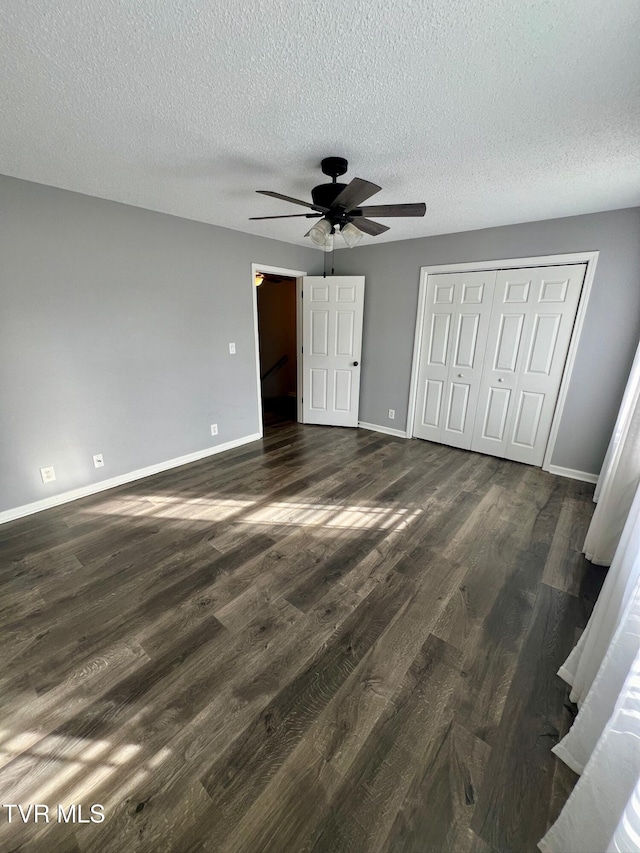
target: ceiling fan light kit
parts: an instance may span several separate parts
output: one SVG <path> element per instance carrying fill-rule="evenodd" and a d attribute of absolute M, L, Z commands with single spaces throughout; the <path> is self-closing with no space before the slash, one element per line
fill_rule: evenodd
<path fill-rule="evenodd" d="M 310 237 L 313 243 L 327 252 L 333 251 L 336 226 L 340 231 L 347 246 L 352 249 L 362 238 L 363 234 L 376 236 L 390 229 L 386 226 L 369 219 L 370 215 L 378 217 L 423 217 L 427 211 L 425 203 L 384 205 L 361 207 L 362 203 L 382 189 L 377 185 L 356 177 L 348 184 L 338 183 L 336 179 L 347 172 L 348 161 L 340 157 L 327 157 L 320 162 L 323 173 L 332 178 L 332 182 L 316 186 L 311 190 L 312 203 L 293 198 L 276 192 L 257 190 L 258 193 L 310 208 L 315 213 L 281 215 L 249 218 L 254 220 L 297 217 L 314 218 L 321 217 L 305 235 Z"/>

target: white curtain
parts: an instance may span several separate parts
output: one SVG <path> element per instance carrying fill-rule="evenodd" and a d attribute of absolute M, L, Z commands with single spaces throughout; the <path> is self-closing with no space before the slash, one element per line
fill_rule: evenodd
<path fill-rule="evenodd" d="M 571 730 L 553 751 L 581 776 L 557 821 L 541 841 L 538 847 L 545 853 L 600 853 L 640 851 L 640 487 L 636 492 L 615 556 L 590 620 L 580 641 L 559 673 L 572 687 L 572 699 L 578 702 L 579 711 Z"/>
<path fill-rule="evenodd" d="M 640 482 L 640 346 L 638 347 L 612 438 L 603 465 L 594 497 L 598 502 L 584 545 L 584 551 L 587 558 L 597 565 L 610 565 L 637 487 Z"/>

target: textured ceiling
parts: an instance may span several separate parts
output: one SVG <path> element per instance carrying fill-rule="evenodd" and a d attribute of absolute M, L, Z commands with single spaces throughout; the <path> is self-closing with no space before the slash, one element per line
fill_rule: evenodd
<path fill-rule="evenodd" d="M 306 219 L 248 222 L 249 215 L 300 213 L 302 208 L 255 194 L 254 189 L 269 189 L 309 200 L 311 187 L 326 180 L 318 168 L 321 157 L 338 154 L 350 159 L 348 178 L 360 176 L 384 187 L 370 204 L 426 201 L 425 219 L 384 221 L 392 230 L 368 243 L 640 205 L 640 7 L 637 0 L 459 0 L 245 0 L 237 5 L 224 0 L 62 0 L 4 0 L 1 7 L 0 173 L 309 246 L 302 236 L 309 226 Z"/>

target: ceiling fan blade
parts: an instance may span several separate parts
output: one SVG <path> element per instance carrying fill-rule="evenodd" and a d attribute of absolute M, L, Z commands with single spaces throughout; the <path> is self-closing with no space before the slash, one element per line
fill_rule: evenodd
<path fill-rule="evenodd" d="M 362 207 L 357 211 L 352 211 L 353 214 L 361 213 L 362 216 L 393 217 L 421 217 L 425 215 L 426 211 L 426 203 L 416 203 L 414 204 L 399 204 Z"/>
<path fill-rule="evenodd" d="M 356 228 L 365 233 L 372 236 L 376 236 L 390 230 L 389 227 L 365 218 L 359 218 L 354 219 L 353 223 Z"/>
<path fill-rule="evenodd" d="M 250 220 L 263 220 L 268 219 L 291 218 L 319 218 L 324 214 L 316 212 L 317 213 L 301 214 L 279 215 L 263 216 L 253 217 L 249 217 Z"/>
<path fill-rule="evenodd" d="M 268 191 L 262 191 L 258 190 L 257 193 L 280 199 L 316 210 L 324 213 L 328 212 L 328 208 L 322 207 L 300 200 L 276 192 Z"/>
<path fill-rule="evenodd" d="M 338 206 L 342 207 L 348 212 L 370 197 L 381 190 L 381 187 L 365 180 L 355 177 L 335 199 L 332 204 L 332 208 Z"/>

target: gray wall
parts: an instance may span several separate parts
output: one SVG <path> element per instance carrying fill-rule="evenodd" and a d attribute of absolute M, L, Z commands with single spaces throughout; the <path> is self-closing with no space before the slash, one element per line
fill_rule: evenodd
<path fill-rule="evenodd" d="M 582 251 L 600 250 L 597 269 L 552 464 L 590 473 L 599 473 L 640 333 L 640 208 L 635 208 L 363 247 L 336 252 L 335 273 L 366 275 L 365 315 L 360 420 L 405 430 L 420 273 L 420 266 L 535 256 Z M 396 420 L 388 420 L 388 408 L 396 409 Z"/>
<path fill-rule="evenodd" d="M 317 251 L 0 176 L 0 512 L 251 434 L 258 430 L 251 278 L 251 262 L 321 273 L 324 255 Z M 405 429 L 420 266 L 599 249 L 600 258 L 553 464 L 588 472 L 598 471 L 608 442 L 640 332 L 640 208 L 338 251 L 335 273 L 366 275 L 365 324 L 360 420 Z M 57 482 L 43 485 L 38 469 L 54 464 Z M 105 468 L 93 469 L 92 454 L 104 453 Z M 228 341 L 236 341 L 237 356 L 228 355 Z M 219 436 L 209 436 L 212 422 L 219 423 Z M 396 409 L 396 421 L 387 420 L 388 408 Z"/>
<path fill-rule="evenodd" d="M 322 269 L 322 255 L 317 251 L 0 176 L 0 510 L 6 510 L 251 434 L 258 430 L 251 272 L 251 262 L 317 272 Z M 42 484 L 39 468 L 54 465 L 57 482 Z M 94 453 L 104 454 L 105 467 L 96 471 L 91 460 Z M 219 423 L 219 436 L 210 436 L 210 423 Z M 229 356 L 228 342 L 235 341 L 238 355 Z"/>

